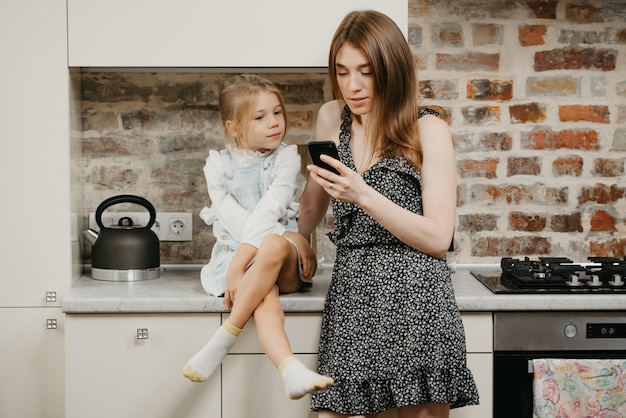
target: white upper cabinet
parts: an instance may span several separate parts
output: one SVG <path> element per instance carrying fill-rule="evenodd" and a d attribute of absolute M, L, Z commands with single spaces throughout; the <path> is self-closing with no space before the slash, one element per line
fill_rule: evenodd
<path fill-rule="evenodd" d="M 320 0 L 310 1 L 288 0 L 176 0 L 67 0 L 69 67 L 212 67 L 216 68 L 241 67 L 326 67 L 330 42 L 337 25 L 349 11 L 359 9 L 375 9 L 385 13 L 395 20 L 407 36 L 408 0 Z"/>

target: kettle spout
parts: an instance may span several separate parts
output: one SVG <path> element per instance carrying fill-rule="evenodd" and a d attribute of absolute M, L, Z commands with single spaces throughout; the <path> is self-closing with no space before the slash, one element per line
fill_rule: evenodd
<path fill-rule="evenodd" d="M 95 243 L 99 235 L 99 233 L 92 229 L 88 229 L 88 230 L 83 231 L 83 234 L 89 243 L 93 246 Z"/>

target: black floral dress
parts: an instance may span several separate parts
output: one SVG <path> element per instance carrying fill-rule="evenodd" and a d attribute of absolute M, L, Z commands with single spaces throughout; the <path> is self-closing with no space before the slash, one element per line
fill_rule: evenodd
<path fill-rule="evenodd" d="M 478 394 L 472 374 L 467 367 L 464 331 L 445 259 L 436 259 L 405 245 L 356 205 L 332 199 L 336 229 L 328 234 L 338 249 L 330 286 L 324 307 L 319 351 L 318 372 L 334 378 L 334 386 L 312 395 L 312 411 L 329 410 L 343 414 L 375 414 L 392 408 L 429 402 L 450 403 L 452 408 L 478 403 Z M 362 175 L 365 182 L 399 205 L 415 213 L 422 213 L 421 177 L 404 158 L 383 158 Z M 344 110 L 339 149 L 340 159 L 350 168 L 355 169 L 349 145 L 351 118 L 347 105 Z M 424 109 L 419 115 L 435 112 Z"/>

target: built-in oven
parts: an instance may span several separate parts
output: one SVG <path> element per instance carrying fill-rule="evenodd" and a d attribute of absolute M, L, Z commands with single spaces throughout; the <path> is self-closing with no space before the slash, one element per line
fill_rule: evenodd
<path fill-rule="evenodd" d="M 626 312 L 618 311 L 570 312 L 554 311 L 542 312 L 494 312 L 494 418 L 533 418 L 533 359 L 573 358 L 586 359 L 626 359 Z"/>

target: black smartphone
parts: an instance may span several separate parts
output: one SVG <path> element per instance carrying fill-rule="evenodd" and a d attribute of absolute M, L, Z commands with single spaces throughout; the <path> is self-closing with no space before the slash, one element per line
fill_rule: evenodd
<path fill-rule="evenodd" d="M 307 143 L 308 149 L 314 164 L 322 168 L 326 169 L 335 173 L 338 174 L 340 173 L 333 167 L 321 161 L 320 157 L 323 153 L 335 159 L 339 160 L 338 149 L 333 141 L 313 141 Z"/>

